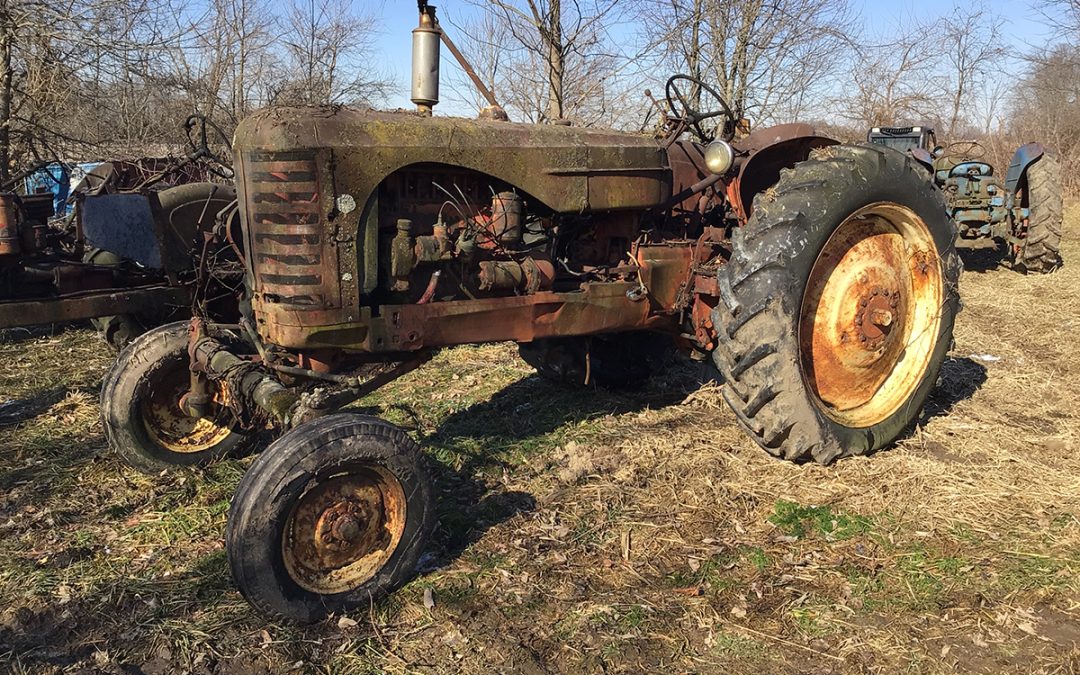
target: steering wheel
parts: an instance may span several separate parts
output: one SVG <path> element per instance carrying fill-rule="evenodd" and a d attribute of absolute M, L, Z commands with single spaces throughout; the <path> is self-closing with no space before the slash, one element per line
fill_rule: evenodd
<path fill-rule="evenodd" d="M 697 135 L 698 139 L 705 143 L 712 141 L 716 134 L 709 135 L 701 126 L 702 121 L 722 115 L 727 118 L 723 124 L 722 139 L 729 141 L 734 137 L 734 127 L 737 117 L 724 99 L 715 89 L 698 79 L 684 74 L 676 74 L 668 80 L 665 87 L 665 94 L 671 117 L 682 122 Z M 685 82 L 691 84 L 690 91 L 695 87 L 711 96 L 719 105 L 721 109 L 704 112 L 695 109 L 688 98 L 683 92 L 679 82 Z"/>
<path fill-rule="evenodd" d="M 219 165 L 223 168 L 209 167 L 212 172 L 224 178 L 231 179 L 233 175 L 231 156 L 231 139 L 217 124 L 203 115 L 194 114 L 189 116 L 185 122 L 184 127 L 191 150 L 188 155 L 188 159 L 195 160 L 206 158 Z M 209 146 L 208 129 L 214 132 L 215 143 L 223 146 L 228 154 L 227 158 L 215 153 Z"/>
<path fill-rule="evenodd" d="M 943 150 L 942 157 L 949 159 L 957 158 L 961 161 L 981 159 L 985 154 L 985 149 L 978 141 L 959 141 L 948 144 Z"/>

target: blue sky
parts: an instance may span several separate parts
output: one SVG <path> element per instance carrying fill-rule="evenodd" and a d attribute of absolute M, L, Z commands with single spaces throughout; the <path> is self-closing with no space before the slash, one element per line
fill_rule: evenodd
<path fill-rule="evenodd" d="M 378 16 L 380 24 L 374 55 L 379 68 L 390 76 L 395 84 L 394 95 L 389 102 L 392 107 L 411 107 L 409 100 L 409 74 L 411 59 L 411 31 L 418 23 L 415 0 L 354 0 L 363 10 Z M 852 0 L 853 8 L 859 13 L 867 33 L 887 37 L 897 22 L 913 17 L 927 19 L 949 13 L 956 6 L 966 6 L 972 3 L 952 0 Z M 1034 6 L 1039 0 L 1014 1 L 1002 0 L 987 0 L 986 6 L 1005 18 L 1005 29 L 1008 39 L 1018 54 L 1055 41 L 1057 37 Z M 481 11 L 464 0 L 433 0 L 438 15 L 453 39 L 455 33 L 450 21 L 466 20 Z M 448 100 L 451 96 L 445 85 L 444 75 L 443 102 L 436 110 L 442 114 L 474 115 L 475 111 L 462 108 Z M 451 57 L 444 49 L 443 68 L 457 69 Z"/>

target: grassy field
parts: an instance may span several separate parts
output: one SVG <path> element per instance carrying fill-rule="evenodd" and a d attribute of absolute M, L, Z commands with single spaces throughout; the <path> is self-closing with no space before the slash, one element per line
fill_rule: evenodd
<path fill-rule="evenodd" d="M 385 603 L 305 629 L 263 623 L 231 586 L 222 539 L 229 498 L 250 459 L 223 462 L 204 470 L 145 476 L 124 467 L 106 451 L 98 417 L 97 392 L 112 355 L 86 330 L 0 342 L 0 592 L 0 672 L 93 673 L 644 672 L 1080 672 L 1080 342 L 1080 209 L 1072 209 L 1067 226 L 1065 268 L 1050 276 L 1023 276 L 968 258 L 955 346 L 920 428 L 892 449 L 827 467 L 790 465 L 767 456 L 737 429 L 706 369 L 687 363 L 635 394 L 562 390 L 536 377 L 507 344 L 444 351 L 432 364 L 365 400 L 362 405 L 410 429 L 436 460 L 442 520 L 421 575 Z"/>

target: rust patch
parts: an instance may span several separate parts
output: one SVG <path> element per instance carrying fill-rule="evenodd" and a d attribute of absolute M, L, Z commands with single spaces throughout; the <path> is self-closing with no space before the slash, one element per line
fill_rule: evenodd
<path fill-rule="evenodd" d="M 904 207 L 889 202 L 867 206 L 852 215 L 833 232 L 814 265 L 805 290 L 800 327 L 800 352 L 805 377 L 825 413 L 849 426 L 866 427 L 881 422 L 898 409 L 920 383 L 938 338 L 941 304 L 944 293 L 940 268 L 928 264 L 926 253 L 935 247 L 928 228 L 918 216 Z"/>
<path fill-rule="evenodd" d="M 282 546 L 283 559 L 290 576 L 305 589 L 324 595 L 354 590 L 377 574 L 396 550 L 405 527 L 407 514 L 404 491 L 399 481 L 383 467 L 363 467 L 330 478 L 311 487 L 295 504 L 283 531 Z"/>
<path fill-rule="evenodd" d="M 181 407 L 182 398 L 189 392 L 190 379 L 186 361 L 178 361 L 173 369 L 152 382 L 149 394 L 138 406 L 144 428 L 151 439 L 161 447 L 171 452 L 186 454 L 201 452 L 212 449 L 232 434 L 231 417 L 227 404 L 227 394 L 224 389 L 211 382 L 206 385 L 211 388 L 211 398 L 208 415 L 200 418 L 190 416 Z"/>
<path fill-rule="evenodd" d="M 249 183 L 246 192 L 246 221 L 253 266 L 255 290 L 270 302 L 306 306 L 324 306 L 335 294 L 336 282 L 337 270 L 324 264 L 324 238 L 318 176 L 314 151 L 302 152 L 249 152 L 245 158 L 245 176 Z"/>

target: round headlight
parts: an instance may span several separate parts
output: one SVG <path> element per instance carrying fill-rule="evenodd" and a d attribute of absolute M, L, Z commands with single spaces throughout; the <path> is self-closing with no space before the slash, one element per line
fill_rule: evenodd
<path fill-rule="evenodd" d="M 734 150 L 731 145 L 724 141 L 720 140 L 715 140 L 707 145 L 704 152 L 705 163 L 708 169 L 715 174 L 724 174 L 731 168 L 734 163 L 735 155 Z"/>

